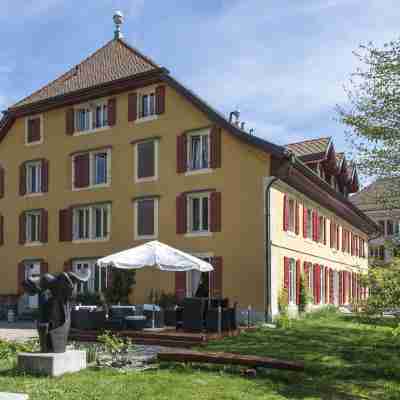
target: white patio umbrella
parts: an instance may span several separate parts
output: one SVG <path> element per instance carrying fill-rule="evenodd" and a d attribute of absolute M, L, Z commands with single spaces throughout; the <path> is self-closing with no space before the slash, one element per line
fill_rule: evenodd
<path fill-rule="evenodd" d="M 122 269 L 140 269 L 146 267 L 155 267 L 163 271 L 169 271 L 173 272 L 195 270 L 202 272 L 209 272 L 214 270 L 213 266 L 209 263 L 189 254 L 158 241 L 151 241 L 139 246 L 101 258 L 96 263 L 101 267 L 111 266 Z"/>

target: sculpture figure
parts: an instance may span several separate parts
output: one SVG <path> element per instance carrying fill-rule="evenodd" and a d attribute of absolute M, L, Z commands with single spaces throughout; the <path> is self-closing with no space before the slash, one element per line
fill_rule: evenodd
<path fill-rule="evenodd" d="M 37 278 L 28 278 L 23 283 L 24 290 L 29 295 L 39 295 L 39 318 L 37 324 L 41 352 L 46 353 L 61 353 L 65 352 L 70 328 L 71 314 L 71 301 L 73 296 L 75 285 L 79 282 L 87 282 L 90 276 L 90 272 L 86 276 L 82 276 L 74 272 L 65 272 L 55 275 L 47 273 Z"/>

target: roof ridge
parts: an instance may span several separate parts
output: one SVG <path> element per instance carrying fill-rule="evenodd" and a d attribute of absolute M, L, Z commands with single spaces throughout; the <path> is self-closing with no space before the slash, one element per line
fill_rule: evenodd
<path fill-rule="evenodd" d="M 147 56 L 146 56 L 139 50 L 135 47 L 129 44 L 128 42 L 121 38 L 117 38 L 119 39 L 113 39 L 119 41 L 129 50 L 135 52 L 138 56 L 142 58 L 156 68 L 161 68 L 156 62 Z"/>
<path fill-rule="evenodd" d="M 27 96 L 23 98 L 16 103 L 11 106 L 12 108 L 16 107 L 21 103 L 25 102 L 28 99 L 39 93 L 44 89 L 55 83 L 66 79 L 65 77 L 75 70 L 76 71 L 79 65 L 81 65 L 106 47 L 113 41 L 116 39 L 112 39 L 107 42 L 102 46 L 94 51 L 88 56 L 78 63 L 69 68 L 66 72 L 54 79 L 42 86 L 38 89 Z"/>
<path fill-rule="evenodd" d="M 332 136 L 325 136 L 323 137 L 317 138 L 307 139 L 297 142 L 289 143 L 283 146 L 286 146 L 299 144 L 301 144 L 309 142 L 316 141 L 324 139 L 328 139 L 331 140 L 332 138 Z"/>

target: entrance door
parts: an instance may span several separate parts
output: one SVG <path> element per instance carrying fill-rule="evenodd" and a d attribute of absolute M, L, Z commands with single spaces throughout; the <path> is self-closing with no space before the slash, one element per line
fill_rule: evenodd
<path fill-rule="evenodd" d="M 25 278 L 32 278 L 39 277 L 40 275 L 40 262 L 34 261 L 36 262 L 27 262 L 25 266 Z M 38 307 L 38 295 L 34 295 L 32 296 L 28 296 L 28 307 L 31 309 L 37 309 Z"/>

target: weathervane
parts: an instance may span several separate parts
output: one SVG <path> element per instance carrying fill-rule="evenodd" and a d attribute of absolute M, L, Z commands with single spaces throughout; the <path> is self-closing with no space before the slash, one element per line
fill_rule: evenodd
<path fill-rule="evenodd" d="M 114 37 L 115 39 L 119 39 L 123 37 L 123 35 L 121 31 L 121 25 L 122 25 L 124 21 L 124 17 L 122 12 L 120 11 L 116 11 L 113 16 L 113 20 L 115 25 Z"/>

